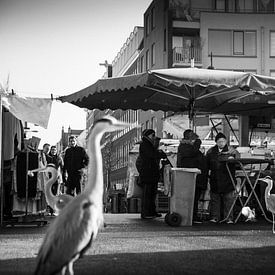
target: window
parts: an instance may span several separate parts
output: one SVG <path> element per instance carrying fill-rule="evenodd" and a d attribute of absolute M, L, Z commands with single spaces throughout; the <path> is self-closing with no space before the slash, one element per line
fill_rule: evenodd
<path fill-rule="evenodd" d="M 231 35 L 231 31 L 223 30 L 209 30 L 208 39 L 209 47 L 208 45 L 209 55 L 212 51 L 213 55 L 227 56 L 231 55 L 232 51 L 231 40 L 232 42 Z"/>
<path fill-rule="evenodd" d="M 151 10 L 151 29 L 152 31 L 155 27 L 155 10 L 154 6 Z"/>
<path fill-rule="evenodd" d="M 258 0 L 258 10 L 261 12 L 271 12 L 269 11 L 273 12 L 274 10 L 274 1 L 272 0 Z"/>
<path fill-rule="evenodd" d="M 256 50 L 256 31 L 245 31 L 244 34 L 244 55 L 247 56 L 255 56 L 257 55 Z"/>
<path fill-rule="evenodd" d="M 150 18 L 148 14 L 145 16 L 145 35 L 148 36 L 150 31 Z"/>
<path fill-rule="evenodd" d="M 270 72 L 270 76 L 273 77 L 275 77 L 275 70 L 271 70 Z"/>
<path fill-rule="evenodd" d="M 217 11 L 225 11 L 225 0 L 216 0 L 215 3 L 215 7 Z"/>
<path fill-rule="evenodd" d="M 146 71 L 149 69 L 150 65 L 149 64 L 149 50 L 146 51 L 146 57 L 145 55 L 146 61 L 145 59 L 146 65 L 146 69 L 145 67 Z"/>
<path fill-rule="evenodd" d="M 151 66 L 155 65 L 155 59 L 156 61 L 155 54 L 155 43 L 153 43 L 151 47 Z"/>
<path fill-rule="evenodd" d="M 143 72 L 144 68 L 144 56 L 141 56 L 140 61 L 140 72 Z"/>
<path fill-rule="evenodd" d="M 244 35 L 243 31 L 234 31 L 233 38 L 233 54 L 236 55 L 243 55 L 244 53 Z"/>
<path fill-rule="evenodd" d="M 163 42 L 164 46 L 163 44 L 164 49 L 164 53 L 166 50 L 166 38 L 167 32 L 166 34 L 166 29 L 164 29 L 164 37 Z"/>
<path fill-rule="evenodd" d="M 217 56 L 256 56 L 256 31 L 246 31 L 240 30 L 236 31 L 228 30 L 209 30 L 208 37 L 208 53 L 212 53 Z"/>
<path fill-rule="evenodd" d="M 270 57 L 275 57 L 275 31 L 270 31 Z"/>

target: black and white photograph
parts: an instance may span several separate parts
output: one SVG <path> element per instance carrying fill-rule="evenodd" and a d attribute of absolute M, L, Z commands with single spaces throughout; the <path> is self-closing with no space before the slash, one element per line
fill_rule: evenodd
<path fill-rule="evenodd" d="M 274 273 L 275 265 L 275 6 L 275 0 L 11 0 L 0 0 L 0 271 L 0 275 L 84 275 L 88 274 L 107 275 L 182 275 L 186 274 L 233 275 L 269 275 Z"/>

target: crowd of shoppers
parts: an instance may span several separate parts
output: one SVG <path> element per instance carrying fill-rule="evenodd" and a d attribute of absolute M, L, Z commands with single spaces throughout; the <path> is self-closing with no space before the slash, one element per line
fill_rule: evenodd
<path fill-rule="evenodd" d="M 47 143 L 44 144 L 42 149 L 39 153 L 39 157 L 40 167 L 45 167 L 49 164 L 53 164 L 57 170 L 57 174 L 58 176 L 56 182 L 52 186 L 52 192 L 55 196 L 60 193 L 65 193 L 74 196 L 81 192 L 81 185 L 84 174 L 83 170 L 87 167 L 89 159 L 85 149 L 77 144 L 77 140 L 75 136 L 69 136 L 69 144 L 63 153 L 63 157 L 57 153 L 57 148 L 55 145 L 51 146 Z M 42 172 L 41 177 L 42 182 L 46 183 L 47 179 L 52 175 L 47 175 Z M 49 215 L 54 215 L 53 209 L 49 206 L 47 206 Z"/>
<path fill-rule="evenodd" d="M 239 157 L 238 152 L 227 145 L 227 137 L 222 133 L 217 133 L 215 140 L 216 144 L 212 147 L 204 154 L 200 148 L 202 143 L 197 134 L 190 129 L 186 129 L 183 134 L 183 138 L 180 142 L 177 154 L 177 167 L 188 168 L 197 168 L 202 172 L 196 176 L 193 212 L 193 223 L 201 223 L 202 219 L 198 215 L 198 210 L 199 200 L 210 185 L 210 217 L 209 221 L 214 223 L 225 222 L 229 224 L 233 223 L 233 211 L 229 212 L 231 206 L 234 200 L 234 188 L 227 170 L 224 158 L 235 158 Z M 160 138 L 156 137 L 154 129 L 145 129 L 142 133 L 142 140 L 139 149 L 139 154 L 136 165 L 139 173 L 139 182 L 143 189 L 141 213 L 141 218 L 146 219 L 156 218 L 161 216 L 156 210 L 156 206 L 155 202 L 156 198 L 158 182 L 161 174 L 160 159 L 168 159 L 165 153 L 158 148 Z M 229 164 L 229 168 L 234 178 L 235 166 Z"/>

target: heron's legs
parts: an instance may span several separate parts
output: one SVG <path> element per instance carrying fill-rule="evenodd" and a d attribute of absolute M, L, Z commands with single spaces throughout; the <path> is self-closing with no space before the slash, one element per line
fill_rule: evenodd
<path fill-rule="evenodd" d="M 274 213 L 272 213 L 273 221 L 273 226 L 272 231 L 273 229 L 273 234 L 275 234 L 274 225 Z"/>

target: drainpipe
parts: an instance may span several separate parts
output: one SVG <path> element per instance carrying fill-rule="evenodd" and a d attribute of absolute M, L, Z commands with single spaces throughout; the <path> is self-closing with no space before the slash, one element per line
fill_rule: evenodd
<path fill-rule="evenodd" d="M 264 28 L 262 25 L 261 30 L 261 36 L 260 34 L 261 42 L 261 53 L 260 57 L 261 61 L 261 74 L 264 75 L 265 73 L 265 52 L 264 45 L 265 47 L 264 38 Z"/>

